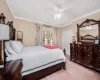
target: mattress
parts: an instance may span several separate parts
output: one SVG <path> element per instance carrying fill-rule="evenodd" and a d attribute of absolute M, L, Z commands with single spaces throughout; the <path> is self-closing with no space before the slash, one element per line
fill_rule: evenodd
<path fill-rule="evenodd" d="M 21 72 L 23 76 L 34 72 L 45 68 L 48 67 L 49 67 L 56 64 L 63 62 L 67 61 L 66 60 L 66 59 L 62 50 L 58 48 L 54 49 L 48 49 L 42 46 L 37 46 L 33 47 L 24 47 L 21 53 L 20 54 L 12 55 L 6 58 L 9 60 L 10 59 L 14 60 L 15 59 L 23 59 L 22 64 L 23 62 L 23 67 Z"/>

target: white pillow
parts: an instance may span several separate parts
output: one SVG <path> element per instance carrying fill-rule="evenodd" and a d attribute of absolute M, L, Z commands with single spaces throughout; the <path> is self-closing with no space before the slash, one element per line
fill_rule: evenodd
<path fill-rule="evenodd" d="M 21 51 L 22 51 L 24 46 L 23 45 L 20 41 L 11 41 L 10 39 L 10 44 L 13 49 L 16 53 L 21 53 Z"/>
<path fill-rule="evenodd" d="M 10 43 L 8 40 L 6 43 L 5 41 L 5 50 L 6 56 L 13 55 L 14 54 L 18 54 L 11 48 Z"/>
<path fill-rule="evenodd" d="M 7 51 L 6 47 L 5 50 L 6 56 L 9 56 L 11 54 Z"/>

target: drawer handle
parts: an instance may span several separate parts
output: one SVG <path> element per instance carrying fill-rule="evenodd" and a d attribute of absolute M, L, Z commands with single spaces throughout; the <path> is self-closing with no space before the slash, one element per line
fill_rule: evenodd
<path fill-rule="evenodd" d="M 90 56 L 89 54 L 88 56 Z"/>

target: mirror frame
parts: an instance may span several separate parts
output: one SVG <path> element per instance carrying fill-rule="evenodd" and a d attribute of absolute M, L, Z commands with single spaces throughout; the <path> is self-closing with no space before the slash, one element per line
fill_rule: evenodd
<path fill-rule="evenodd" d="M 88 19 L 85 20 L 85 21 L 80 24 L 77 24 L 77 42 L 82 42 L 79 40 L 80 34 L 80 28 L 83 27 L 89 26 L 92 25 L 98 24 L 98 38 L 100 41 L 100 20 Z"/>

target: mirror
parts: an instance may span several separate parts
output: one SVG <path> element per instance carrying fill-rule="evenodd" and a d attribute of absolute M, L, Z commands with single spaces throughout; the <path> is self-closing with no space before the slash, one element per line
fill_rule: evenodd
<path fill-rule="evenodd" d="M 95 40 L 99 40 L 100 38 L 99 32 L 100 34 L 99 30 L 100 32 L 100 21 L 96 21 L 92 19 L 88 19 L 81 24 L 82 25 L 77 25 L 77 30 L 78 30 L 77 34 L 78 40 L 77 38 L 78 42 L 85 42 L 83 41 L 94 42 Z"/>
<path fill-rule="evenodd" d="M 82 27 L 79 29 L 80 33 L 79 41 L 80 39 L 80 41 L 85 40 L 89 40 L 98 39 L 98 24 L 94 25 Z"/>

